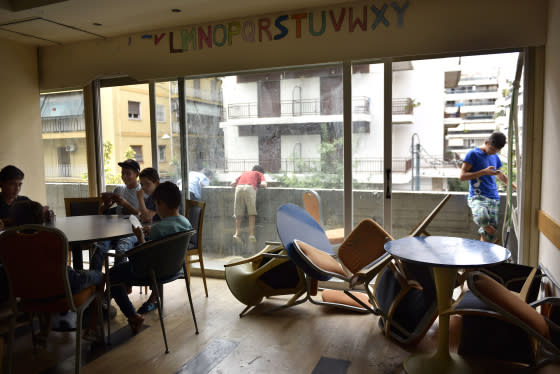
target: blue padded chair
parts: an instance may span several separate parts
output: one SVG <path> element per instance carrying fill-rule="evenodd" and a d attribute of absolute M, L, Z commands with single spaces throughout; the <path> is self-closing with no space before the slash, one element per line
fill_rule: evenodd
<path fill-rule="evenodd" d="M 299 304 L 308 300 L 314 304 L 340 307 L 348 310 L 378 314 L 378 307 L 369 284 L 374 277 L 391 259 L 390 255 L 384 251 L 383 246 L 386 240 L 392 238 L 383 229 L 372 220 L 368 219 L 361 222 L 344 241 L 339 248 L 340 262 L 336 260 L 331 245 L 325 232 L 316 220 L 302 208 L 293 204 L 283 204 L 277 212 L 277 228 L 280 239 L 289 257 L 306 275 L 307 292 L 305 297 L 297 301 L 293 305 Z M 343 292 L 326 289 L 323 293 L 323 301 L 316 301 L 311 296 L 315 294 L 315 282 L 320 281 L 326 281 L 333 277 L 343 280 L 349 285 Z M 358 290 L 358 285 L 365 287 L 365 293 Z"/>
<path fill-rule="evenodd" d="M 150 241 L 146 242 L 123 254 L 117 254 L 109 252 L 105 254 L 105 265 L 108 270 L 108 257 L 127 257 L 130 261 L 133 272 L 133 276 L 129 284 L 133 286 L 151 286 L 158 299 L 157 306 L 163 336 L 166 350 L 165 353 L 169 352 L 162 313 L 163 301 L 163 295 L 159 295 L 159 286 L 177 279 L 183 277 L 185 281 L 189 302 L 197 335 L 199 333 L 193 305 L 188 277 L 183 274 L 187 274 L 185 262 L 185 257 L 190 239 L 197 230 L 188 230 L 190 231 L 181 232 L 159 240 Z M 107 303 L 109 304 L 111 299 L 110 290 L 111 286 L 107 286 Z M 109 274 L 111 273 L 107 271 L 107 284 L 111 285 Z M 110 345 L 110 322 L 108 325 L 108 340 Z"/>

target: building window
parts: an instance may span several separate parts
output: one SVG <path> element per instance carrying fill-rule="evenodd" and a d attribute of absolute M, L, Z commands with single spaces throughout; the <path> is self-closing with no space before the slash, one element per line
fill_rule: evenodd
<path fill-rule="evenodd" d="M 140 110 L 140 102 L 134 101 L 128 101 L 128 118 L 130 119 L 139 120 L 141 119 Z"/>
<path fill-rule="evenodd" d="M 143 162 L 143 156 L 142 145 L 131 145 L 130 148 L 135 152 L 134 159 L 138 162 Z"/>
<path fill-rule="evenodd" d="M 163 105 L 157 104 L 156 107 L 156 121 L 159 122 L 165 122 L 165 106 Z"/>
<path fill-rule="evenodd" d="M 166 162 L 166 145 L 158 145 L 158 152 L 159 162 Z"/>

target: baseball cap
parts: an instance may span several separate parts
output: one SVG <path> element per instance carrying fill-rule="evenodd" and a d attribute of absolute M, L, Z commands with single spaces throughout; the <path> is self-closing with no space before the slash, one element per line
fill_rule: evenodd
<path fill-rule="evenodd" d="M 140 167 L 137 161 L 136 161 L 132 159 L 128 159 L 126 160 L 118 163 L 119 166 L 125 168 L 129 168 L 136 171 L 136 172 L 140 172 Z"/>

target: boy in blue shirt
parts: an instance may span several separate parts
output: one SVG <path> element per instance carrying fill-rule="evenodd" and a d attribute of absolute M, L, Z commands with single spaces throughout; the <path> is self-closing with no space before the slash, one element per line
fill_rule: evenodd
<path fill-rule="evenodd" d="M 499 200 L 500 200 L 495 179 L 496 176 L 502 183 L 507 184 L 508 180 L 507 176 L 500 170 L 502 163 L 497 154 L 503 148 L 506 143 L 506 138 L 504 134 L 500 132 L 493 132 L 481 147 L 470 150 L 465 157 L 460 173 L 460 181 L 469 180 L 469 193 L 468 204 L 471 209 L 474 221 L 479 227 L 480 241 L 495 242 L 497 237 Z"/>
<path fill-rule="evenodd" d="M 192 226 L 188 220 L 183 216 L 179 214 L 179 207 L 181 200 L 181 194 L 177 186 L 171 182 L 164 182 L 157 186 L 152 196 L 156 206 L 157 213 L 161 217 L 161 221 L 154 223 L 151 227 L 149 240 L 158 240 L 179 232 L 190 230 Z M 143 316 L 138 314 L 128 297 L 127 292 L 125 287 L 121 285 L 111 286 L 111 295 L 115 300 L 120 309 L 127 318 L 130 326 L 135 334 L 139 331 L 144 320 Z M 132 271 L 130 262 L 125 262 L 116 265 L 109 270 L 111 283 L 124 283 L 131 287 Z M 141 227 L 136 228 L 132 227 L 140 245 L 145 242 L 144 232 Z M 157 301 L 154 296 L 152 301 Z"/>

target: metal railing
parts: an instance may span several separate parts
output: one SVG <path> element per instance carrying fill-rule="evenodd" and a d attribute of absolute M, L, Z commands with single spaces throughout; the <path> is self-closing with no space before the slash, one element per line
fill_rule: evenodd
<path fill-rule="evenodd" d="M 413 110 L 414 106 L 413 100 L 410 98 L 396 98 L 392 100 L 392 114 L 395 115 L 408 115 L 413 114 Z"/>
<path fill-rule="evenodd" d="M 268 165 L 275 165 L 278 170 L 265 170 L 268 172 L 291 173 L 309 173 L 320 172 L 322 163 L 320 158 L 284 158 L 280 159 L 226 159 L 223 166 L 218 166 L 214 160 L 202 160 L 201 163 L 216 172 L 233 173 L 239 173 L 250 170 L 255 164 Z M 352 171 L 358 173 L 382 173 L 384 169 L 383 158 L 362 158 L 352 160 Z M 412 164 L 411 158 L 396 158 L 392 160 L 392 168 L 393 172 L 407 173 L 411 168 Z M 342 166 L 342 159 L 340 163 Z"/>
<path fill-rule="evenodd" d="M 86 164 L 75 165 L 67 164 L 57 164 L 55 165 L 47 165 L 45 168 L 45 177 L 50 178 L 62 177 L 65 178 L 80 178 L 87 173 L 88 169 Z"/>
<path fill-rule="evenodd" d="M 66 116 L 68 117 L 45 118 L 42 119 L 42 133 L 53 133 L 72 132 L 76 132 L 85 131 L 85 122 L 83 116 Z"/>
<path fill-rule="evenodd" d="M 320 98 L 315 99 L 285 100 L 280 102 L 280 111 L 279 116 L 292 117 L 307 115 L 319 115 L 324 114 L 322 110 L 322 103 Z M 253 118 L 263 117 L 259 116 L 258 103 L 253 102 L 241 103 L 229 104 L 227 107 L 227 119 Z M 359 113 L 370 114 L 370 98 L 365 96 L 352 97 L 352 107 L 353 113 Z M 340 103 L 340 110 L 330 114 L 342 114 L 342 103 Z M 269 115 L 266 117 L 278 117 L 273 115 Z"/>

